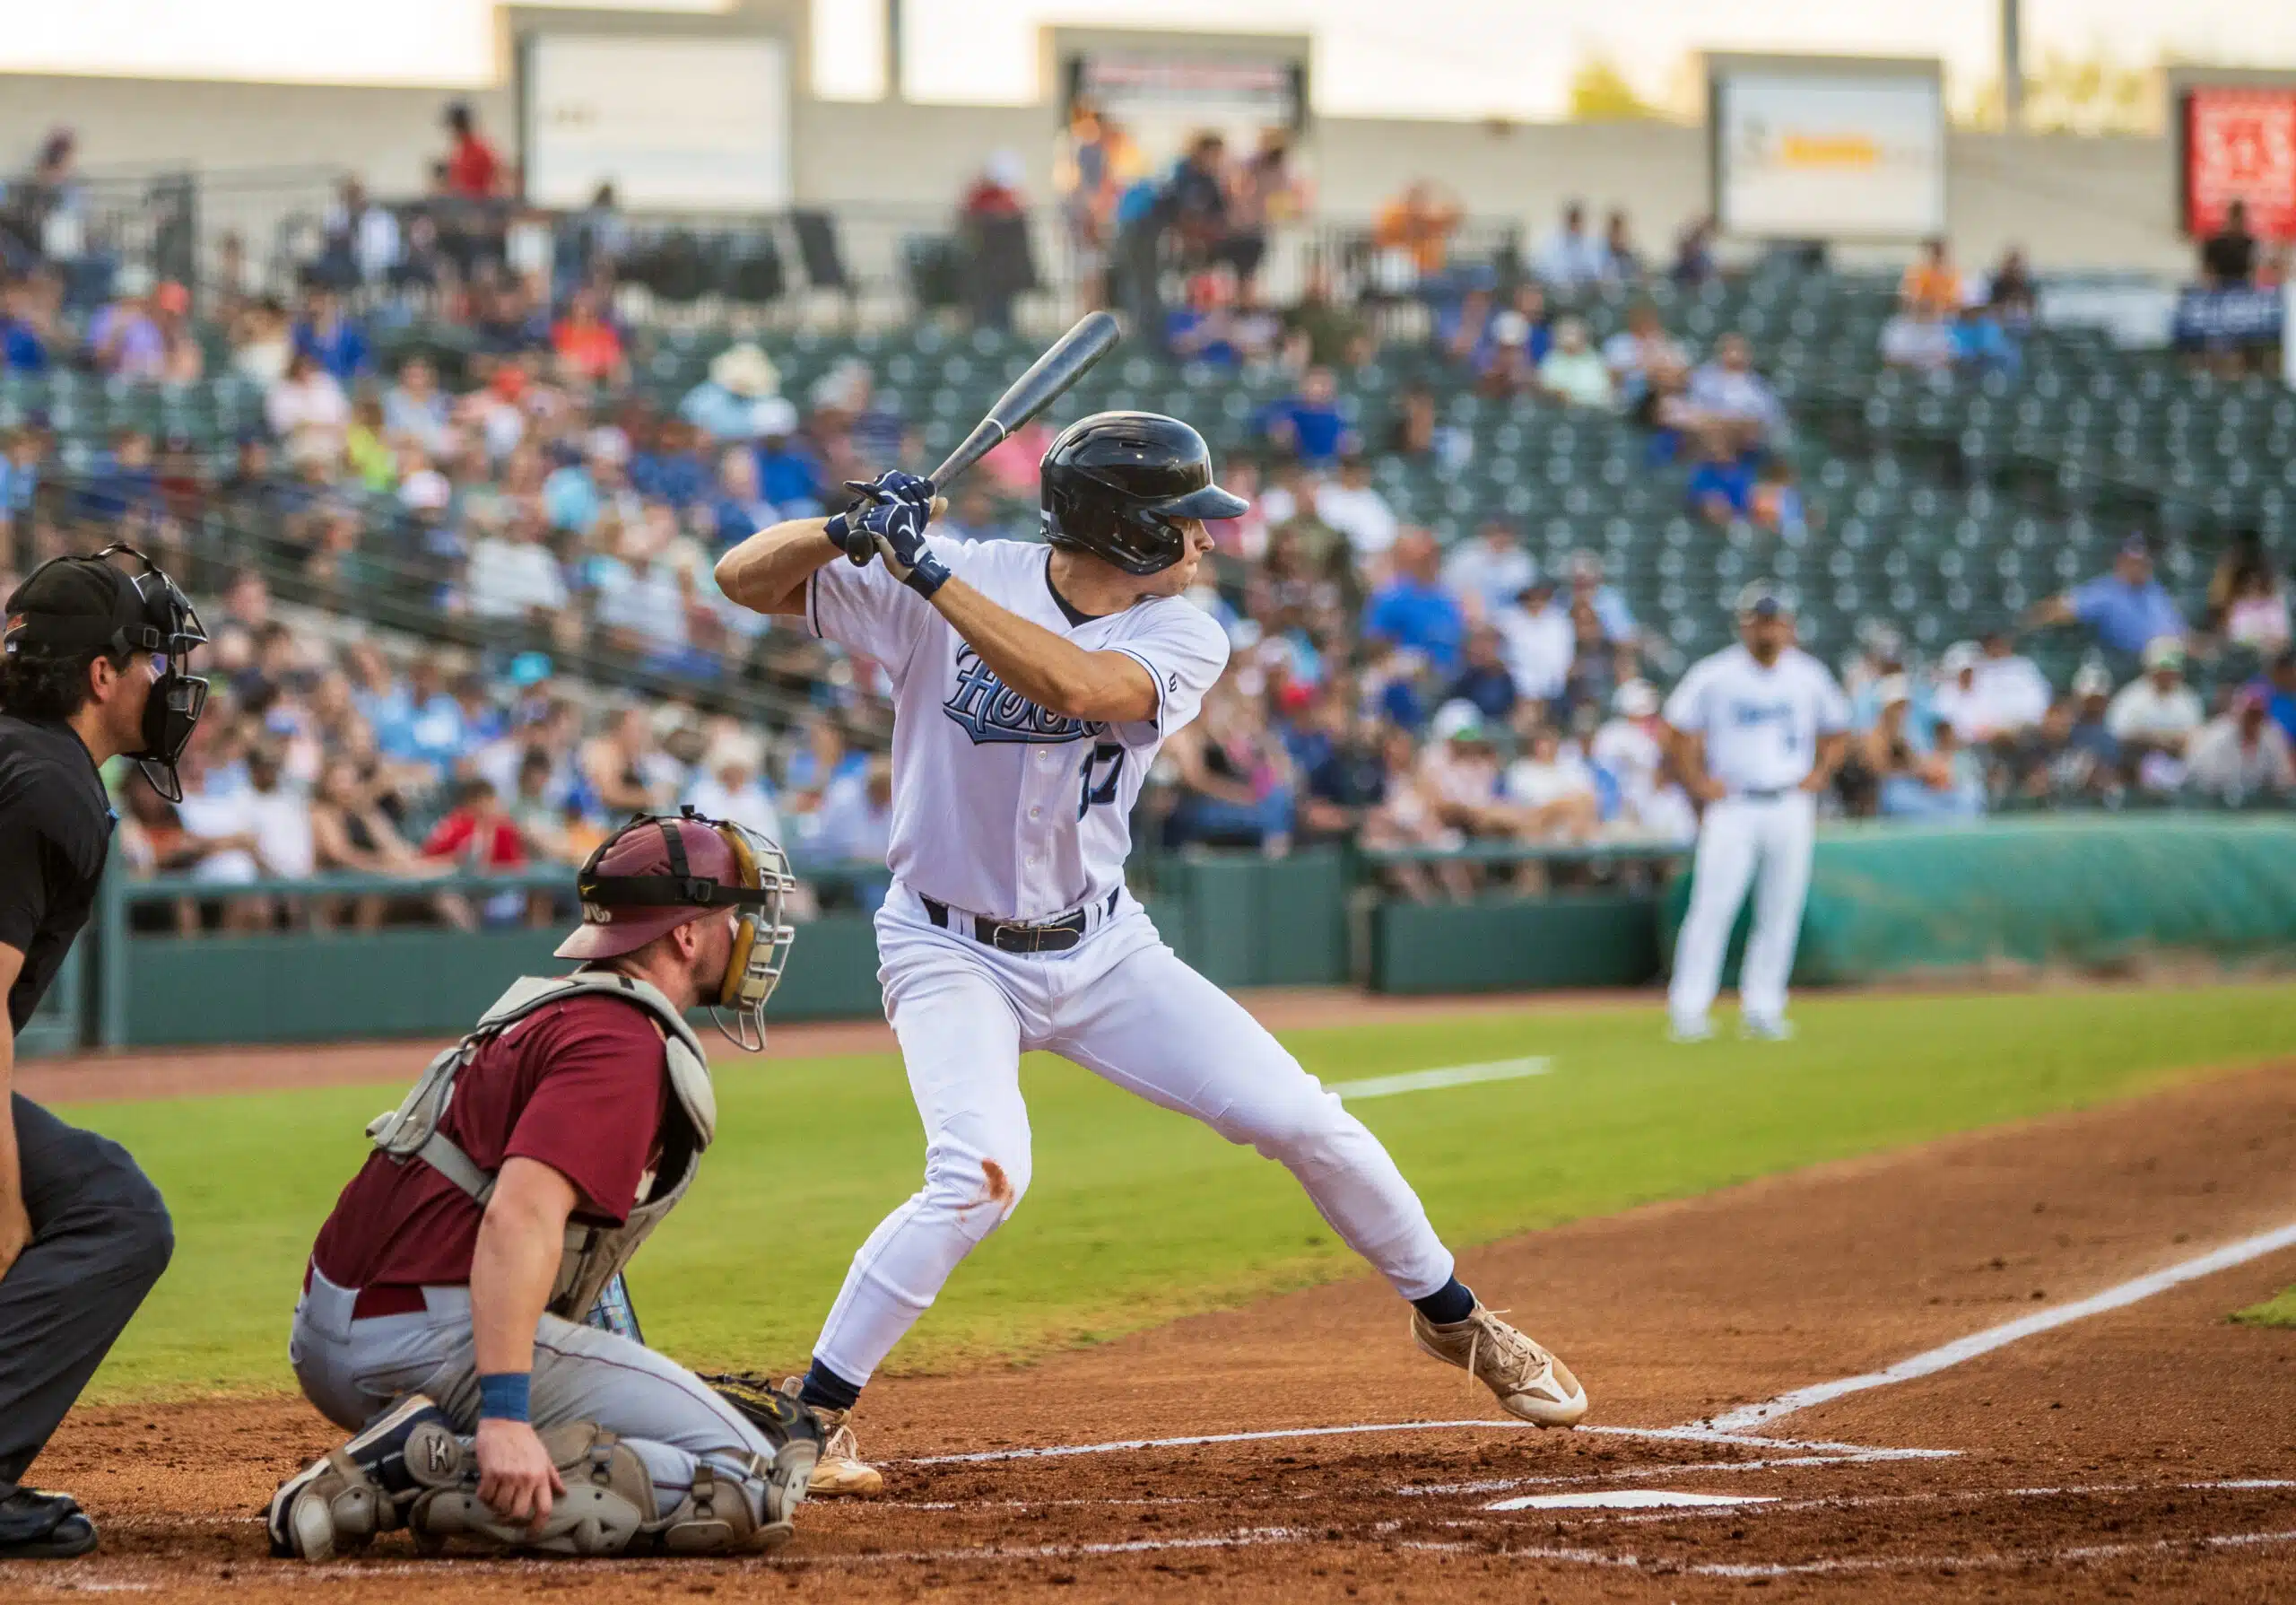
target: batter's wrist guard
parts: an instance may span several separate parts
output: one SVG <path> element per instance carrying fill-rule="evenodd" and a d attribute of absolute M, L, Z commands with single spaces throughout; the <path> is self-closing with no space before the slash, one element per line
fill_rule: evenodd
<path fill-rule="evenodd" d="M 530 1420 L 530 1374 L 524 1373 L 483 1374 L 479 1378 L 481 1419 L 500 1419 L 524 1423 Z"/>
<path fill-rule="evenodd" d="M 928 549 L 920 552 L 918 558 L 905 578 L 904 583 L 922 597 L 930 598 L 952 576 L 946 566 Z"/>

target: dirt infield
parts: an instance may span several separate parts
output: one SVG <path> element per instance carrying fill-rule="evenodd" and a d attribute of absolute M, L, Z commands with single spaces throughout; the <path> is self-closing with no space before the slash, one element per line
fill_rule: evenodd
<path fill-rule="evenodd" d="M 806 1508 L 796 1541 L 778 1556 L 719 1563 L 417 1562 L 402 1537 L 326 1569 L 268 1561 L 249 1511 L 332 1435 L 302 1406 L 284 1400 L 92 1410 L 75 1417 L 39 1473 L 77 1492 L 107 1522 L 106 1553 L 69 1565 L 0 1566 L 0 1599 L 42 1600 L 95 1588 L 206 1600 L 465 1598 L 570 1601 L 666 1595 L 778 1598 L 824 1588 L 841 1599 L 1079 1600 L 1387 1600 L 2287 1599 L 2296 1574 L 2296 1332 L 2231 1326 L 2224 1313 L 2296 1278 L 2296 1234 L 2240 1263 L 1993 1349 L 1730 1433 L 1706 1425 L 1732 1408 L 1891 1366 L 2003 1322 L 2048 1313 L 2296 1221 L 2296 1064 L 1513 1240 L 1469 1255 L 1464 1273 L 1574 1362 L 1596 1400 L 1589 1430 L 1545 1435 L 1496 1420 L 1487 1395 L 1412 1350 L 1392 1296 L 1367 1279 L 1327 1287 L 1015 1369 L 880 1383 L 863 1415 L 865 1444 L 890 1462 L 886 1500 Z M 1742 1502 L 1603 1507 L 1623 1496 Z"/>

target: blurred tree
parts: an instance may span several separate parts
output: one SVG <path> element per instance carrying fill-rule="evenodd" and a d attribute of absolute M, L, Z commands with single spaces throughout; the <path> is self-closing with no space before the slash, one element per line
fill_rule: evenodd
<path fill-rule="evenodd" d="M 1612 61 L 1600 55 L 1591 55 L 1580 63 L 1572 78 L 1570 90 L 1569 115 L 1573 121 L 1611 121 L 1657 118 L 1663 115 L 1659 109 L 1644 100 Z"/>
<path fill-rule="evenodd" d="M 2051 49 L 2027 71 L 2024 127 L 2029 131 L 2090 135 L 2156 134 L 2161 130 L 2164 112 L 2163 74 L 2161 67 L 2125 64 L 2101 48 L 2077 57 Z M 2004 102 L 2001 82 L 1996 77 L 1984 80 L 1969 103 L 1966 120 L 1970 126 L 2001 127 Z"/>

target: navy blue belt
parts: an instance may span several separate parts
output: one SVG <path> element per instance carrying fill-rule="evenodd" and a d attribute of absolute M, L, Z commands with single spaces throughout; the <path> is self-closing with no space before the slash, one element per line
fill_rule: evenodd
<path fill-rule="evenodd" d="M 1730 794 L 1733 800 L 1775 801 L 1790 794 L 1798 788 L 1787 787 L 1741 789 Z"/>
<path fill-rule="evenodd" d="M 972 939 L 1007 953 L 1064 952 L 1074 947 L 1089 929 L 1089 909 L 1080 909 L 1057 920 L 1035 923 L 1001 920 L 976 914 L 970 915 Z M 932 924 L 944 930 L 950 927 L 950 905 L 918 894 Z M 1102 908 L 1103 916 L 1115 912 L 1121 887 L 1110 893 Z"/>

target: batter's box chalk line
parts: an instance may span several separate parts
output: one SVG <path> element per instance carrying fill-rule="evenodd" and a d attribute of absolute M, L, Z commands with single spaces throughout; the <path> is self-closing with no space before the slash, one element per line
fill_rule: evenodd
<path fill-rule="evenodd" d="M 2181 1285 L 2296 1245 L 2296 1223 L 2290 1223 L 2117 1285 L 2081 1300 L 1989 1328 L 1904 1359 L 1882 1370 L 1799 1388 L 1762 1402 L 1738 1407 L 1693 1425 L 1727 1435 L 1841 1397 L 1935 1374 L 2037 1334 L 2138 1303 Z"/>
<path fill-rule="evenodd" d="M 1232 1444 L 1271 1442 L 1364 1435 L 1448 1430 L 1540 1431 L 1532 1424 L 1516 1419 L 1466 1419 L 1352 1424 L 1119 1440 L 1078 1444 L 1008 1448 L 918 1457 L 889 1463 L 926 1466 L 1037 1460 Z M 1950 1458 L 1960 1452 L 1948 1450 L 1894 1449 L 1840 1443 L 1807 1442 L 1723 1432 L 1704 1425 L 1648 1429 L 1613 1426 L 1580 1426 L 1576 1432 L 1673 1442 L 1705 1443 L 1881 1459 Z"/>

